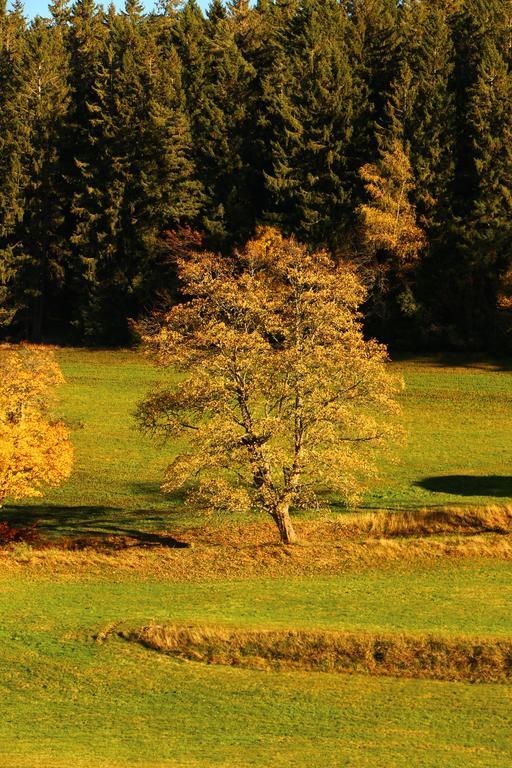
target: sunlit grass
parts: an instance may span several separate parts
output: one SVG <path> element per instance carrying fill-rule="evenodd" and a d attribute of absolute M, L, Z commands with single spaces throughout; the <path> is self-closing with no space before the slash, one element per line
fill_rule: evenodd
<path fill-rule="evenodd" d="M 506 527 L 508 512 L 496 506 L 512 502 L 512 478 L 508 457 L 512 395 L 512 374 L 492 367 L 416 362 L 395 363 L 407 381 L 402 407 L 409 440 L 398 450 L 395 463 L 382 462 L 382 478 L 364 495 L 365 514 L 357 518 L 334 506 L 332 514 L 343 513 L 346 529 L 338 542 L 330 539 L 326 575 L 306 575 L 307 558 L 322 559 L 318 541 L 297 549 L 297 556 L 267 544 L 265 531 L 254 530 L 255 542 L 240 552 L 236 565 L 240 578 L 222 577 L 222 564 L 232 559 L 233 541 L 201 541 L 195 549 L 127 549 L 114 554 L 52 550 L 17 552 L 0 576 L 0 768 L 126 768 L 290 766 L 313 768 L 459 768 L 508 768 L 512 758 L 511 686 L 454 683 L 307 672 L 263 672 L 176 661 L 120 639 L 115 633 L 154 621 L 246 629 L 288 628 L 509 638 L 512 630 L 512 571 L 506 535 L 478 533 L 480 522 Z M 132 534 L 169 529 L 199 524 L 179 502 L 160 495 L 159 483 L 173 446 L 159 448 L 135 431 L 132 416 L 136 403 L 159 374 L 135 352 L 61 350 L 58 355 L 68 383 L 62 390 L 62 411 L 72 428 L 77 457 L 75 472 L 66 485 L 33 504 L 4 509 L 2 514 L 17 520 L 39 518 L 43 532 L 54 534 Z M 369 508 L 412 509 L 446 506 L 486 505 L 474 522 L 469 516 L 453 541 L 454 515 L 405 515 L 391 523 L 384 515 L 369 520 Z M 344 560 L 351 548 L 358 548 L 360 563 Z M 437 533 L 428 539 L 417 539 L 425 525 Z M 424 551 L 425 559 L 406 555 L 416 547 Z M 111 628 L 113 633 L 99 644 L 95 638 Z M 250 578 L 243 570 L 244 562 L 255 567 Z M 501 543 L 502 559 L 490 558 Z"/>
<path fill-rule="evenodd" d="M 49 529 L 55 532 L 97 529 L 103 531 L 144 527 L 154 529 L 202 521 L 192 519 L 179 499 L 170 499 L 160 494 L 159 485 L 169 458 L 178 446 L 155 446 L 150 439 L 137 432 L 133 418 L 136 403 L 159 377 L 169 375 L 154 369 L 138 352 L 62 350 L 57 354 L 68 382 L 61 392 L 63 413 L 72 427 L 77 457 L 74 474 L 68 483 L 35 503 L 38 516 L 46 520 Z M 447 365 L 435 361 L 409 361 L 392 364 L 405 378 L 406 388 L 402 397 L 403 419 L 407 434 L 406 443 L 393 453 L 394 462 L 382 458 L 381 477 L 368 488 L 362 503 L 363 508 L 415 508 L 427 506 L 505 503 L 512 500 L 509 439 L 512 408 L 512 373 L 489 364 Z M 342 511 L 334 504 L 333 512 Z"/>
<path fill-rule="evenodd" d="M 447 766 L 507 766 L 512 747 L 510 723 L 511 692 L 509 686 L 398 680 L 308 672 L 261 672 L 177 662 L 111 636 L 99 645 L 94 638 L 104 627 L 136 627 L 154 619 L 244 627 L 356 629 L 498 636 L 510 634 L 511 565 L 482 563 L 429 569 L 371 571 L 327 579 L 258 580 L 183 584 L 130 578 L 104 578 L 86 581 L 52 578 L 51 574 L 0 580 L 0 765 L 60 767 L 65 765 L 140 766 L 315 766 Z"/>

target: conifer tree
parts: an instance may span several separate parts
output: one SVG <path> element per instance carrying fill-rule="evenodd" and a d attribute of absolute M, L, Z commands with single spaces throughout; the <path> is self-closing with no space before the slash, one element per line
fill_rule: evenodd
<path fill-rule="evenodd" d="M 69 5 L 69 0 L 55 0 L 49 4 L 49 10 L 54 23 L 58 26 L 64 26 L 69 23 L 71 12 Z"/>
<path fill-rule="evenodd" d="M 42 334 L 48 299 L 62 284 L 65 253 L 62 235 L 64 205 L 60 153 L 64 128 L 68 117 L 69 91 L 67 80 L 68 60 L 62 33 L 38 18 L 24 34 L 24 46 L 12 62 L 12 72 L 6 84 L 4 108 L 0 117 L 0 214 L 2 240 L 0 245 L 1 279 L 9 293 L 4 310 L 22 326 L 24 335 L 39 340 Z"/>
<path fill-rule="evenodd" d="M 7 11 L 7 0 L 1 0 L 0 5 L 0 130 L 6 132 L 0 138 L 0 146 L 4 148 L 0 158 L 0 325 L 8 326 L 12 321 L 16 312 L 16 304 L 13 294 L 13 287 L 16 283 L 18 262 L 10 246 L 9 237 L 19 212 L 18 199 L 12 188 L 14 181 L 14 162 L 8 153 L 7 116 L 9 100 L 15 96 L 12 85 L 13 71 L 19 61 L 23 44 L 23 37 L 25 30 L 25 20 L 20 7 L 11 12 Z"/>
<path fill-rule="evenodd" d="M 244 56 L 236 42 L 236 26 L 232 18 L 228 18 L 220 0 L 214 0 L 209 8 L 206 29 L 204 59 L 202 66 L 204 77 L 201 95 L 191 115 L 195 160 L 200 180 L 204 188 L 205 198 L 202 220 L 202 225 L 211 244 L 222 248 L 237 240 L 243 239 L 254 224 L 250 191 L 251 185 L 251 170 L 247 152 L 246 137 L 250 129 L 251 119 L 250 101 L 255 72 L 253 67 Z"/>
<path fill-rule="evenodd" d="M 410 145 L 410 154 L 416 180 L 413 192 L 415 202 L 422 225 L 428 230 L 430 239 L 439 234 L 439 229 L 450 215 L 455 159 L 455 102 L 452 86 L 452 78 L 454 66 L 454 52 L 448 13 L 443 4 L 435 0 L 425 0 L 410 5 L 404 20 L 405 55 L 414 86 L 414 97 L 404 130 Z"/>
<path fill-rule="evenodd" d="M 399 70 L 400 60 L 401 26 L 399 22 L 399 4 L 394 0 L 346 0 L 345 5 L 351 22 L 348 32 L 348 39 L 354 94 L 354 121 L 353 140 L 350 153 L 351 159 L 351 166 L 355 173 L 363 164 L 376 160 L 378 153 L 378 144 L 376 132 L 385 119 L 387 104 L 391 96 L 393 83 Z M 364 198 L 364 192 L 361 186 L 355 190 L 355 206 Z"/>
<path fill-rule="evenodd" d="M 453 199 L 455 218 L 452 236 L 456 261 L 453 266 L 453 283 L 455 288 L 451 296 L 451 307 L 462 343 L 472 346 L 495 342 L 497 293 L 499 289 L 500 275 L 507 272 L 507 240 L 510 236 L 507 218 L 510 205 L 510 128 L 511 124 L 510 73 L 507 63 L 500 49 L 504 40 L 504 22 L 509 5 L 499 0 L 467 0 L 455 20 L 454 34 L 457 56 L 455 75 L 458 127 L 457 134 L 455 180 Z"/>
<path fill-rule="evenodd" d="M 472 273 L 473 298 L 476 302 L 477 312 L 490 334 L 494 333 L 496 298 L 501 275 L 508 272 L 512 263 L 510 244 L 512 240 L 512 79 L 502 55 L 492 42 L 487 42 L 478 71 L 477 80 L 470 93 L 469 123 L 471 127 L 474 169 L 474 198 L 465 233 L 466 262 Z"/>
<path fill-rule="evenodd" d="M 184 98 L 180 77 L 180 63 L 175 50 L 171 49 L 167 56 L 158 48 L 155 36 L 155 26 L 142 20 L 142 5 L 129 0 L 123 17 L 114 18 L 104 58 L 98 70 L 94 102 L 89 105 L 91 129 L 89 154 L 96 160 L 83 166 L 85 193 L 76 202 L 77 227 L 74 239 L 80 250 L 83 267 L 82 278 L 84 301 L 80 321 L 81 328 L 87 336 L 118 342 L 126 338 L 128 317 L 136 314 L 138 306 L 150 300 L 150 287 L 155 289 L 159 239 L 164 230 L 195 219 L 200 203 L 200 188 L 194 177 L 188 124 L 184 110 Z"/>
<path fill-rule="evenodd" d="M 72 254 L 66 276 L 70 309 L 70 320 L 76 322 L 88 301 L 87 292 L 84 288 L 84 259 L 93 258 L 90 244 L 82 227 L 89 214 L 89 200 L 96 194 L 92 183 L 94 166 L 98 156 L 95 140 L 95 129 L 91 118 L 97 106 L 96 88 L 102 59 L 105 55 L 108 28 L 105 24 L 104 12 L 96 6 L 94 0 L 75 0 L 71 8 L 69 36 L 69 47 L 71 66 L 70 76 L 72 97 L 71 117 L 64 162 L 68 189 L 69 209 L 68 213 L 69 239 L 72 244 Z"/>
<path fill-rule="evenodd" d="M 200 132 L 200 125 L 195 125 L 201 114 L 204 90 L 206 79 L 205 69 L 206 65 L 206 21 L 201 9 L 196 0 L 187 0 L 179 17 L 176 32 L 176 48 L 181 62 L 182 82 L 186 103 L 185 107 L 196 146 Z"/>
<path fill-rule="evenodd" d="M 271 197 L 270 218 L 288 232 L 294 232 L 305 242 L 335 246 L 348 223 L 351 209 L 350 190 L 353 182 L 348 169 L 348 151 L 352 134 L 352 83 L 345 40 L 346 18 L 341 6 L 333 1 L 303 0 L 280 33 L 281 49 L 278 53 L 274 70 L 269 76 L 265 85 L 268 110 L 274 129 L 271 150 L 272 168 L 266 179 Z"/>

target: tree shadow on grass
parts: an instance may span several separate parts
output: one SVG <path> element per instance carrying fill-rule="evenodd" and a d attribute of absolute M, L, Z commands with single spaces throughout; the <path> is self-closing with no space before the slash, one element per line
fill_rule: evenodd
<path fill-rule="evenodd" d="M 0 521 L 4 520 L 15 526 L 26 526 L 37 523 L 39 532 L 54 537 L 64 536 L 79 537 L 93 537 L 100 540 L 115 537 L 130 538 L 146 546 L 166 546 L 174 548 L 183 548 L 189 545 L 169 534 L 148 530 L 137 526 L 142 518 L 148 526 L 165 525 L 165 516 L 155 515 L 154 510 L 125 510 L 117 507 L 97 506 L 68 506 L 49 505 L 45 506 L 9 506 L 0 510 Z"/>
<path fill-rule="evenodd" d="M 512 497 L 512 476 L 501 476 L 493 475 L 483 476 L 461 475 L 447 475 L 445 476 L 436 476 L 424 478 L 415 483 L 416 486 L 428 491 L 435 493 L 440 493 L 464 496 L 492 497 L 501 498 Z"/>
<path fill-rule="evenodd" d="M 434 368 L 460 368 L 478 370 L 491 373 L 494 372 L 508 372 L 512 371 L 512 362 L 509 356 L 505 357 L 485 357 L 478 353 L 462 352 L 441 352 L 419 357 L 413 353 L 409 354 L 406 351 L 401 353 L 397 351 L 392 356 L 393 362 L 404 363 L 425 363 Z"/>
<path fill-rule="evenodd" d="M 170 500 L 168 496 L 162 493 L 158 482 L 141 482 L 137 483 L 130 483 L 129 487 L 131 495 L 144 497 L 147 502 L 154 503 L 164 503 Z"/>

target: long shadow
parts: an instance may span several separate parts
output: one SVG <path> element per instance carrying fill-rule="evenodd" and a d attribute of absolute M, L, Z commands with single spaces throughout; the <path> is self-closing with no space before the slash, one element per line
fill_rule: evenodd
<path fill-rule="evenodd" d="M 442 493 L 463 496 L 512 497 L 512 476 L 499 476 L 493 475 L 483 476 L 461 475 L 447 475 L 445 476 L 436 476 L 424 478 L 414 484 L 417 486 L 434 493 Z"/>
<path fill-rule="evenodd" d="M 155 482 L 140 482 L 138 483 L 130 483 L 129 487 L 130 491 L 133 496 L 143 496 L 146 501 L 163 503 L 166 501 L 166 497 L 160 489 L 159 483 Z"/>
<path fill-rule="evenodd" d="M 508 372 L 512 371 L 512 361 L 509 356 L 505 357 L 486 357 L 477 353 L 472 353 L 442 352 L 418 357 L 413 354 L 397 352 L 391 356 L 394 362 L 423 362 L 427 363 L 433 367 L 448 368 L 465 368 L 490 372 Z"/>
<path fill-rule="evenodd" d="M 180 541 L 173 536 L 137 527 L 133 527 L 133 523 L 139 523 L 141 518 L 149 525 L 164 525 L 167 521 L 163 515 L 155 515 L 154 510 L 144 510 L 140 509 L 127 511 L 117 507 L 95 506 L 66 506 L 50 505 L 48 506 L 8 506 L 1 510 L 0 521 L 4 520 L 14 525 L 25 526 L 38 522 L 38 529 L 42 534 L 65 535 L 76 537 L 84 537 L 105 538 L 114 536 L 121 537 L 128 537 L 146 545 L 156 545 L 180 548 L 189 546 L 184 542 Z M 121 518 L 117 523 L 116 517 Z"/>

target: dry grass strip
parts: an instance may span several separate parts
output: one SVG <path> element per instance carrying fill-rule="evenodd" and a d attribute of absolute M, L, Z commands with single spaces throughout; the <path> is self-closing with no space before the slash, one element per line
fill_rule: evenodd
<path fill-rule="evenodd" d="M 185 545 L 180 548 L 165 545 L 145 546 L 138 540 L 118 542 L 115 547 L 110 540 L 104 542 L 97 536 L 84 543 L 81 549 L 68 548 L 68 540 L 48 542 L 42 547 L 16 545 L 0 548 L 0 578 L 13 572 L 30 572 L 40 575 L 59 575 L 64 578 L 79 575 L 84 578 L 114 574 L 139 574 L 176 581 L 232 578 L 277 577 L 296 575 L 337 574 L 350 570 L 400 564 L 433 563 L 448 559 L 479 559 L 512 560 L 512 506 L 486 506 L 488 507 L 442 508 L 408 511 L 353 512 L 333 519 L 297 520 L 296 527 L 300 537 L 300 545 L 284 546 L 278 543 L 274 524 L 263 520 L 233 525 L 204 525 L 161 533 Z"/>
<path fill-rule="evenodd" d="M 305 540 L 301 545 L 285 546 L 276 543 L 256 544 L 243 541 L 221 545 L 197 544 L 192 548 L 176 549 L 161 547 L 149 549 L 135 547 L 111 552 L 91 550 L 71 551 L 54 548 L 41 549 L 11 548 L 0 549 L 0 578 L 16 573 L 32 574 L 36 577 L 70 579 L 77 578 L 112 578 L 116 574 L 158 578 L 171 581 L 198 581 L 229 578 L 246 579 L 261 577 L 277 578 L 295 576 L 334 575 L 356 570 L 399 566 L 432 565 L 452 560 L 473 560 L 485 559 L 505 561 L 512 560 L 512 535 L 488 534 L 473 536 L 451 536 L 444 538 L 383 538 L 318 542 Z"/>
<path fill-rule="evenodd" d="M 120 632 L 122 638 L 139 643 L 151 649 L 184 659 L 207 663 L 263 669 L 295 669 L 332 672 L 358 672 L 399 677 L 476 682 L 506 682 L 512 680 L 512 640 L 450 638 L 398 634 L 386 635 L 367 633 L 291 630 L 252 631 L 221 628 L 151 625 L 134 632 Z"/>
<path fill-rule="evenodd" d="M 488 505 L 479 507 L 444 507 L 392 512 L 380 511 L 350 514 L 331 524 L 331 534 L 349 538 L 358 536 L 396 538 L 394 537 L 427 536 L 454 533 L 474 534 L 479 533 L 494 533 L 503 534 L 512 533 L 512 505 Z"/>

